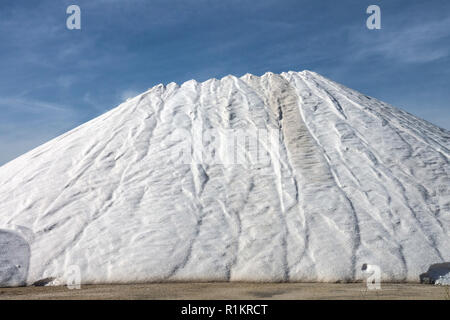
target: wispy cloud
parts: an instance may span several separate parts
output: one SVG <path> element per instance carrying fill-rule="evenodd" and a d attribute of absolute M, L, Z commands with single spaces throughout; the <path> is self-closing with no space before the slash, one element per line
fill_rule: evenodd
<path fill-rule="evenodd" d="M 411 24 L 411 22 L 401 20 L 397 25 L 390 25 L 384 30 L 374 31 L 380 33 L 375 35 L 373 31 L 367 31 L 358 33 L 354 43 L 355 50 L 352 58 L 366 59 L 371 56 L 379 56 L 388 59 L 392 59 L 399 63 L 425 63 L 434 61 L 449 56 L 450 52 L 450 48 L 448 44 L 450 40 L 450 18 L 440 20 L 426 21 L 419 24 Z"/>
<path fill-rule="evenodd" d="M 2 97 L 0 100 L 0 109 L 2 116 L 0 120 L 0 165 L 35 147 L 51 139 L 76 126 L 80 121 L 76 112 L 68 106 L 63 105 L 51 102 L 22 97 Z"/>
<path fill-rule="evenodd" d="M 139 93 L 137 90 L 131 89 L 127 89 L 120 93 L 119 99 L 122 101 L 125 101 L 130 98 L 132 98 L 140 94 Z"/>
<path fill-rule="evenodd" d="M 48 111 L 67 112 L 69 108 L 61 105 L 49 102 L 24 98 L 4 98 L 0 97 L 0 106 L 3 110 L 8 109 L 15 111 L 24 112 L 40 113 Z"/>

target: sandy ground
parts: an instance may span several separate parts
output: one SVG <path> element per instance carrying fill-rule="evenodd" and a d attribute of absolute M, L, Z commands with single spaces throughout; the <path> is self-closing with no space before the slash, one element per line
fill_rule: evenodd
<path fill-rule="evenodd" d="M 128 299 L 193 299 L 197 300 L 234 299 L 243 299 L 247 300 L 258 299 L 383 299 L 450 299 L 449 287 L 407 283 L 395 284 L 391 283 L 381 284 L 381 290 L 367 290 L 364 283 L 338 284 L 314 283 L 151 283 L 147 284 L 117 285 L 84 285 L 79 289 L 70 290 L 66 287 L 36 287 L 0 288 L 0 299 Z"/>

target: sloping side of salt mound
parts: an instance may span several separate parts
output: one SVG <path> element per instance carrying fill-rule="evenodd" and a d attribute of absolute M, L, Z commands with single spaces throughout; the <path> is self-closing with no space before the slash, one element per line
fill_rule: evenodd
<path fill-rule="evenodd" d="M 3 287 L 25 285 L 28 273 L 30 254 L 30 247 L 27 241 L 21 236 L 14 231 L 2 230 L 0 228 L 0 286 Z"/>

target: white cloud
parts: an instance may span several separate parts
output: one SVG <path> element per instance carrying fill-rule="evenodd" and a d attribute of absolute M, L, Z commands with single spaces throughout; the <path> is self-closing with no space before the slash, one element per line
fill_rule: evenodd
<path fill-rule="evenodd" d="M 68 109 L 67 107 L 62 105 L 44 101 L 28 99 L 24 98 L 0 98 L 0 106 L 14 111 L 23 111 L 37 113 L 41 113 L 45 111 L 59 111 L 57 112 L 67 111 Z"/>
<path fill-rule="evenodd" d="M 51 139 L 68 130 L 76 126 L 79 121 L 78 117 L 70 107 L 49 102 L 21 97 L 8 97 L 4 98 L 0 98 L 0 112 L 8 115 L 0 118 L 0 166 L 5 163 Z"/>
<path fill-rule="evenodd" d="M 120 94 L 120 97 L 121 101 L 126 101 L 128 99 L 133 98 L 140 94 L 141 93 L 137 91 L 132 89 L 128 89 L 124 91 Z"/>
<path fill-rule="evenodd" d="M 441 20 L 424 22 L 416 25 L 412 25 L 406 22 L 395 25 L 390 25 L 378 31 L 370 31 L 359 34 L 356 39 L 356 50 L 353 57 L 362 58 L 366 58 L 371 55 L 380 55 L 386 58 L 405 63 L 424 63 L 433 61 L 450 55 L 450 49 L 447 42 L 450 35 L 450 18 Z"/>

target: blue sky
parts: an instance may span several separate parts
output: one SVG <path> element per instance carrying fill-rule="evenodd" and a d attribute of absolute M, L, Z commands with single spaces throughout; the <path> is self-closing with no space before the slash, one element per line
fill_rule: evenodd
<path fill-rule="evenodd" d="M 136 95 L 159 83 L 182 82 L 191 79 L 203 81 L 213 77 L 219 78 L 229 74 L 239 76 L 248 72 L 259 75 L 268 72 L 312 70 L 352 88 L 397 106 L 446 129 L 450 128 L 450 0 L 411 1 L 407 0 L 314 0 L 95 0 L 1 0 L 0 6 L 0 165 L 110 109 L 129 97 Z M 365 25 L 367 15 L 365 11 L 371 3 L 381 6 L 382 30 L 368 30 Z M 81 30 L 67 30 L 66 25 L 66 7 L 75 3 L 81 7 Z"/>

